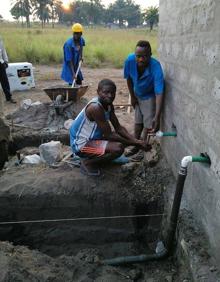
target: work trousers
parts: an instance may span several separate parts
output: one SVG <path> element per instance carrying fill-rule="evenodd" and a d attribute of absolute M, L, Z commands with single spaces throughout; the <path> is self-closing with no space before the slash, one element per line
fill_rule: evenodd
<path fill-rule="evenodd" d="M 0 82 L 7 101 L 9 101 L 11 98 L 10 86 L 9 83 L 8 78 L 6 73 L 6 69 L 4 64 L 0 63 Z"/>
<path fill-rule="evenodd" d="M 4 117 L 4 111 L 3 96 L 3 92 L 0 86 L 0 119 Z"/>

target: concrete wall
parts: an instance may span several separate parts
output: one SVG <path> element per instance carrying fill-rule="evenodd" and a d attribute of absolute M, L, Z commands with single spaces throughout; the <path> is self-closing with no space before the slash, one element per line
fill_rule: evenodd
<path fill-rule="evenodd" d="M 199 223 L 201 223 L 209 239 L 211 251 L 220 262 L 220 15 L 220 0 L 160 0 L 159 46 L 160 60 L 164 68 L 166 83 L 166 96 L 163 121 L 163 130 L 170 130 L 173 123 L 177 128 L 178 138 L 163 138 L 162 147 L 171 165 L 175 175 L 177 174 L 182 157 L 186 155 L 198 155 L 202 152 L 207 152 L 211 159 L 212 163 L 210 168 L 198 163 L 190 164 L 184 192 L 188 203 L 193 212 L 195 217 Z"/>

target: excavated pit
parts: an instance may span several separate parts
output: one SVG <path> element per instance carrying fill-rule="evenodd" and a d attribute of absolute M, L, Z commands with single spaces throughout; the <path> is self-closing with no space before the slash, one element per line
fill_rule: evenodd
<path fill-rule="evenodd" d="M 82 176 L 78 168 L 73 169 L 65 164 L 55 170 L 44 166 L 30 167 L 24 165 L 10 170 L 10 177 L 5 172 L 0 179 L 1 190 L 0 203 L 2 209 L 0 221 L 27 221 L 36 220 L 107 217 L 147 214 L 163 214 L 163 188 L 168 178 L 166 174 L 162 176 L 155 175 L 156 168 L 151 168 L 147 176 L 148 182 L 143 178 L 144 168 L 135 164 L 121 167 L 114 165 L 104 168 L 103 175 L 99 178 L 89 178 Z M 33 249 L 37 249 L 51 256 L 55 256 L 63 254 L 70 255 L 75 255 L 80 249 L 95 246 L 100 249 L 105 257 L 134 254 L 135 252 L 146 251 L 147 247 L 153 249 L 158 237 L 162 216 L 141 218 L 124 218 L 87 220 L 20 224 L 1 226 L 0 230 L 1 240 L 8 240 L 20 245 L 25 245 Z"/>
<path fill-rule="evenodd" d="M 42 164 L 33 166 L 23 164 L 15 167 L 16 157 L 11 158 L 7 169 L 0 174 L 0 222 L 10 222 L 27 221 L 22 223 L 0 225 L 0 240 L 11 243 L 0 242 L 0 270 L 4 278 L 2 281 L 102 281 L 149 281 L 161 282 L 165 275 L 166 281 L 180 281 L 177 267 L 170 259 L 162 264 L 162 269 L 158 270 L 158 263 L 151 263 L 150 272 L 143 266 L 131 266 L 119 270 L 113 267 L 99 265 L 103 259 L 124 256 L 154 253 L 157 242 L 161 235 L 161 226 L 164 210 L 164 190 L 174 182 L 170 171 L 164 158 L 158 155 L 158 148 L 156 144 L 151 162 L 147 166 L 143 163 L 130 163 L 123 165 L 110 164 L 102 169 L 102 176 L 97 178 L 86 177 L 80 173 L 80 169 L 64 163 L 57 168 L 52 168 Z M 52 104 L 46 103 L 25 109 L 20 109 L 7 117 L 11 124 L 13 141 L 11 145 L 11 153 L 23 148 L 26 152 L 37 151 L 34 147 L 51 140 L 58 140 L 65 144 L 69 143 L 68 131 L 64 127 L 64 121 L 75 117 L 85 104 L 85 100 L 78 104 L 69 104 L 58 114 Z M 145 214 L 151 215 L 156 214 L 159 216 L 141 217 L 134 216 Z M 128 218 L 116 218 L 119 216 L 133 216 Z M 156 276 L 157 280 L 150 280 L 152 276 Z M 33 148 L 25 150 L 26 145 Z M 36 220 L 40 222 L 30 222 Z"/>
<path fill-rule="evenodd" d="M 114 165 L 104 169 L 104 175 L 97 179 L 91 179 L 81 175 L 78 168 L 72 168 L 65 164 L 58 168 L 54 169 L 41 165 L 31 167 L 23 165 L 16 167 L 11 166 L 9 172 L 10 177 L 5 173 L 1 176 L 2 186 L 0 203 L 3 210 L 0 220 L 5 221 L 20 221 L 65 219 L 124 216 L 130 216 L 146 214 L 163 214 L 163 191 L 164 179 L 155 174 L 154 168 L 150 168 L 153 173 L 146 175 L 145 166 L 132 163 L 121 167 Z M 61 254 L 74 255 L 82 248 L 86 247 L 97 246 L 102 250 L 104 256 L 126 255 L 141 251 L 142 242 L 144 247 L 144 252 L 147 247 L 146 241 L 151 249 L 155 247 L 159 232 L 162 215 L 157 217 L 125 218 L 67 221 L 40 223 L 32 223 L 15 225 L 1 226 L 0 231 L 1 239 L 28 246 L 32 249 L 37 249 L 52 256 L 56 256 Z M 52 140 L 58 140 L 65 144 L 69 144 L 69 137 L 68 132 L 64 127 L 65 120 L 75 117 L 87 102 L 82 99 L 76 103 L 72 102 L 65 103 L 57 109 L 54 103 L 41 103 L 21 107 L 15 112 L 7 116 L 11 124 L 13 140 L 11 144 L 11 151 L 14 152 L 27 146 L 37 146 L 44 142 Z"/>
<path fill-rule="evenodd" d="M 176 266 L 169 260 L 161 264 L 158 271 L 158 263 L 152 263 L 148 275 L 146 266 L 131 266 L 119 269 L 114 267 L 99 265 L 103 259 L 121 256 L 135 255 L 154 252 L 157 241 L 160 235 L 162 216 L 157 217 L 89 220 L 62 222 L 32 223 L 0 225 L 0 240 L 12 242 L 14 246 L 8 243 L 0 243 L 0 251 L 3 255 L 2 262 L 10 258 L 7 272 L 3 281 L 36 281 L 72 281 L 146 281 L 147 277 L 157 276 L 158 280 L 151 281 L 162 281 L 164 276 L 173 278 L 177 272 Z M 32 166 L 28 165 L 12 166 L 7 170 L 1 173 L 0 182 L 0 203 L 1 209 L 0 222 L 13 221 L 28 221 L 37 220 L 106 217 L 122 216 L 142 214 L 163 214 L 163 193 L 166 186 L 170 185 L 171 177 L 170 170 L 166 168 L 166 163 L 162 160 L 154 167 L 146 167 L 142 164 L 130 163 L 122 166 L 111 164 L 103 168 L 101 178 L 86 177 L 80 173 L 79 168 L 72 168 L 66 164 L 55 169 L 42 165 Z M 0 262 L 0 268 L 4 269 Z M 34 269 L 38 269 L 37 275 Z M 51 280 L 47 280 L 49 276 Z"/>

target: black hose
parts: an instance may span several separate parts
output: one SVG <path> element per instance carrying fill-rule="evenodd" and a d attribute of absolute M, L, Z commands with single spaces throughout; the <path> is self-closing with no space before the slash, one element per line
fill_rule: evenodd
<path fill-rule="evenodd" d="M 149 261 L 160 260 L 166 258 L 171 253 L 175 235 L 179 212 L 182 197 L 184 185 L 187 174 L 187 168 L 181 166 L 178 176 L 175 194 L 171 213 L 169 225 L 167 235 L 165 241 L 165 247 L 162 247 L 162 250 L 161 250 L 157 253 L 149 255 L 141 254 L 143 255 L 131 256 L 127 256 L 110 259 L 104 260 L 103 263 L 106 264 L 114 266 L 126 264 L 137 263 Z"/>
<path fill-rule="evenodd" d="M 178 220 L 179 210 L 180 208 L 183 191 L 185 181 L 187 174 L 187 168 L 185 167 L 181 167 L 179 172 L 177 181 L 175 195 L 174 197 L 172 209 L 170 219 L 168 230 L 165 242 L 166 250 L 167 248 L 169 255 L 172 250 L 176 229 Z"/>
<path fill-rule="evenodd" d="M 165 249 L 159 253 L 148 255 L 143 254 L 135 256 L 129 256 L 119 257 L 111 259 L 107 259 L 102 262 L 105 264 L 107 264 L 113 266 L 123 265 L 128 264 L 139 263 L 143 262 L 150 261 L 160 260 L 166 257 L 167 255 L 168 254 L 166 249 Z"/>

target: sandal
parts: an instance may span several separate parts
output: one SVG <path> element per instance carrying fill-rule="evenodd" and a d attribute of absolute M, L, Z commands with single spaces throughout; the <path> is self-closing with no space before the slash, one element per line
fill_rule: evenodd
<path fill-rule="evenodd" d="M 121 156 L 111 161 L 114 163 L 119 164 L 125 164 L 129 162 L 129 160 L 125 155 L 121 155 Z"/>

